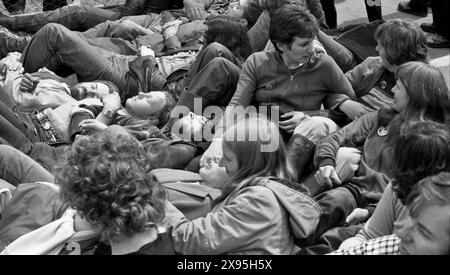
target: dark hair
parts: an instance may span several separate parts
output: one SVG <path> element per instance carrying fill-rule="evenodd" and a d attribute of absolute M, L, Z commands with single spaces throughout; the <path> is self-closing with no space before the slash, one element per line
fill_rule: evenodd
<path fill-rule="evenodd" d="M 219 43 L 227 48 L 240 60 L 245 61 L 251 53 L 251 48 L 250 43 L 247 32 L 247 28 L 245 24 L 241 20 L 231 16 L 222 15 L 218 16 L 210 17 L 204 23 L 209 27 L 205 34 L 205 40 L 206 46 L 214 42 Z"/>
<path fill-rule="evenodd" d="M 250 2 L 247 7 L 244 8 L 244 11 L 242 17 L 244 19 L 247 21 L 247 28 L 250 29 L 251 29 L 258 20 L 260 16 L 263 12 L 263 8 L 255 2 Z"/>
<path fill-rule="evenodd" d="M 223 145 L 227 147 L 236 154 L 238 165 L 239 167 L 237 173 L 230 178 L 228 186 L 224 189 L 221 197 L 222 199 L 229 195 L 234 189 L 240 189 L 253 184 L 255 179 L 263 177 L 274 177 L 290 183 L 296 182 L 297 176 L 290 161 L 287 156 L 286 148 L 278 130 L 278 126 L 264 118 L 259 118 L 252 117 L 241 120 L 227 129 L 223 136 Z M 278 145 L 273 151 L 264 151 L 262 146 L 273 142 Z M 236 141 L 235 135 L 245 138 Z"/>
<path fill-rule="evenodd" d="M 116 93 L 120 94 L 120 92 L 117 86 L 113 83 L 109 81 L 100 80 L 96 80 L 94 81 L 90 81 L 88 82 L 101 83 L 107 86 L 109 90 L 109 93 Z M 78 94 L 78 90 L 74 88 L 78 85 L 78 84 L 84 83 L 82 82 L 75 85 L 70 88 L 71 96 L 77 100 L 81 100 L 84 98 L 80 98 L 80 95 Z"/>
<path fill-rule="evenodd" d="M 412 188 L 423 178 L 443 172 L 450 172 L 450 130 L 447 125 L 431 121 L 407 121 L 400 127 L 399 134 L 394 138 L 393 145 L 393 154 L 392 185 L 400 200 L 404 203 Z"/>
<path fill-rule="evenodd" d="M 285 5 L 274 12 L 271 18 L 270 24 L 269 37 L 278 52 L 281 52 L 276 43 L 288 44 L 290 48 L 293 42 L 295 37 L 306 38 L 314 38 L 318 33 L 319 28 L 316 20 L 310 12 L 295 5 Z"/>
<path fill-rule="evenodd" d="M 400 65 L 406 62 L 413 61 L 427 61 L 427 49 L 426 36 L 417 24 L 409 20 L 395 19 L 391 19 L 379 26 L 375 33 L 375 38 L 385 50 L 386 58 L 388 62 L 394 65 Z"/>
<path fill-rule="evenodd" d="M 306 5 L 305 0 L 266 0 L 262 8 L 268 10 L 271 15 L 277 10 L 282 7 L 286 5 L 296 6 L 305 9 L 303 10 L 308 10 L 308 6 Z"/>
<path fill-rule="evenodd" d="M 162 128 L 169 120 L 170 118 L 170 114 L 172 110 L 176 104 L 175 98 L 172 95 L 172 94 L 166 91 L 162 91 L 165 95 L 166 101 L 166 103 L 163 107 L 159 115 L 157 124 L 158 128 Z"/>
<path fill-rule="evenodd" d="M 145 150 L 139 141 L 127 134 L 116 134 L 106 131 L 89 136 L 83 136 L 78 138 L 67 153 L 65 160 L 56 173 L 56 181 L 61 187 L 61 197 L 94 227 L 99 227 L 104 240 L 114 241 L 126 236 L 128 237 L 136 233 L 145 231 L 161 222 L 164 217 L 164 210 L 166 195 L 164 190 L 150 173 L 152 167 L 147 160 Z"/>
<path fill-rule="evenodd" d="M 400 115 L 392 108 L 385 108 L 380 110 L 379 115 L 379 124 L 383 126 L 388 126 L 392 120 L 399 120 L 393 123 L 391 135 L 395 135 L 400 126 L 404 121 L 413 120 L 430 120 L 442 123 L 446 122 L 450 108 L 450 93 L 443 76 L 439 69 L 426 63 L 417 61 L 404 63 L 398 68 L 397 73 L 398 78 L 405 87 L 409 99 L 404 111 Z"/>

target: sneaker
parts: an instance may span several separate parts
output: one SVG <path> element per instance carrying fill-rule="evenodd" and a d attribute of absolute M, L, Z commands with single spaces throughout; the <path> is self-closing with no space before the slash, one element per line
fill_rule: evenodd
<path fill-rule="evenodd" d="M 422 23 L 420 26 L 421 29 L 426 32 L 431 33 L 437 33 L 437 27 L 433 24 L 435 23 Z"/>
<path fill-rule="evenodd" d="M 28 43 L 31 39 L 32 35 L 26 35 L 14 33 L 12 32 L 8 29 L 2 26 L 0 26 L 0 58 L 2 58 L 6 56 L 9 52 L 22 52 L 25 48 Z"/>
<path fill-rule="evenodd" d="M 427 43 L 429 47 L 434 48 L 450 48 L 450 39 L 438 34 L 433 34 L 433 35 L 427 38 Z"/>
<path fill-rule="evenodd" d="M 428 10 L 426 6 L 425 5 L 425 9 L 414 9 L 411 7 L 409 2 L 400 2 L 398 5 L 398 11 L 410 14 L 421 17 L 427 17 L 428 14 Z"/>

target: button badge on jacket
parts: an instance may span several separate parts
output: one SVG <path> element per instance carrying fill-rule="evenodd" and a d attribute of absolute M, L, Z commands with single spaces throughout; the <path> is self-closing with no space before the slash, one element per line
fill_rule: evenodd
<path fill-rule="evenodd" d="M 378 127 L 377 134 L 381 137 L 383 137 L 387 135 L 388 133 L 388 131 L 386 127 L 380 127 L 379 129 Z"/>

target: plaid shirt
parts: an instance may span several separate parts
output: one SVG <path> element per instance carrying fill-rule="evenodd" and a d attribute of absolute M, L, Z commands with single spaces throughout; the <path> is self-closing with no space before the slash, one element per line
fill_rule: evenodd
<path fill-rule="evenodd" d="M 346 250 L 338 250 L 328 254 L 329 255 L 397 255 L 399 252 L 399 245 L 401 240 L 398 236 L 394 235 L 389 235 L 369 240 L 370 241 L 357 245 Z"/>

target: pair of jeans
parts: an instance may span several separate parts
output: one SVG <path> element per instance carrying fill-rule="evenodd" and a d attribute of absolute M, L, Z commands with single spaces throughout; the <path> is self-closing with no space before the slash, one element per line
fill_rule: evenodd
<path fill-rule="evenodd" d="M 54 176 L 47 170 L 31 158 L 25 154 L 14 148 L 8 145 L 0 145 L 0 177 L 15 186 L 19 185 L 21 183 L 42 181 L 45 182 L 54 182 Z"/>
<path fill-rule="evenodd" d="M 24 11 L 26 2 L 25 0 L 3 0 L 3 3 L 8 12 L 12 13 L 20 11 Z M 68 4 L 66 0 L 43 0 L 43 11 L 48 11 L 56 9 L 64 6 Z"/>
<path fill-rule="evenodd" d="M 2 87 L 0 87 L 0 143 L 11 145 L 27 154 L 31 151 L 32 143 L 39 140 L 39 136 L 31 119 L 31 115 L 21 112 L 19 108 Z"/>
<path fill-rule="evenodd" d="M 117 85 L 123 96 L 130 94 L 128 82 L 129 61 L 134 57 L 119 55 L 89 44 L 87 40 L 82 33 L 71 31 L 62 25 L 50 23 L 36 33 L 22 54 L 21 61 L 26 72 L 37 72 L 40 68 L 45 67 L 59 75 L 66 76 L 74 72 L 80 77 L 82 81 L 105 80 L 110 81 Z"/>
<path fill-rule="evenodd" d="M 23 31 L 31 33 L 35 33 L 36 32 L 48 23 L 58 23 L 63 25 L 72 30 L 76 30 L 83 31 L 108 20 L 116 20 L 124 16 L 121 12 L 120 12 L 88 6 L 72 6 L 67 6 L 51 11 L 10 17 L 4 16 L 0 16 L 0 25 L 7 27 L 9 29 L 16 31 Z"/>
<path fill-rule="evenodd" d="M 214 105 L 225 107 L 231 99 L 234 94 L 239 79 L 240 69 L 240 63 L 231 51 L 221 44 L 215 42 L 210 44 L 199 54 L 194 62 L 185 76 L 184 82 L 185 88 L 176 106 L 187 106 L 191 111 L 195 112 L 194 103 L 195 98 L 202 98 L 202 112 L 207 106 Z"/>

